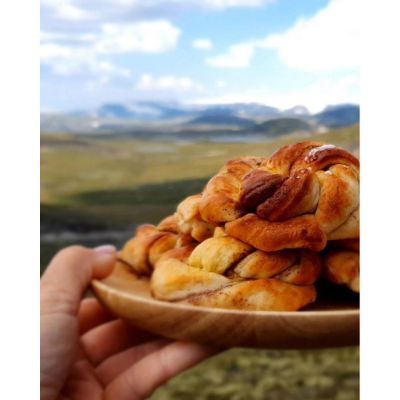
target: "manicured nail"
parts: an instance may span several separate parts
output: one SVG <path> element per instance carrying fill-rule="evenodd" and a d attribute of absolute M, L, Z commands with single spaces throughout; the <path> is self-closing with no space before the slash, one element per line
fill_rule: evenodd
<path fill-rule="evenodd" d="M 105 245 L 102 245 L 95 248 L 94 249 L 95 252 L 104 254 L 107 253 L 114 253 L 116 252 L 116 248 L 114 245 L 110 245 L 109 244 Z"/>

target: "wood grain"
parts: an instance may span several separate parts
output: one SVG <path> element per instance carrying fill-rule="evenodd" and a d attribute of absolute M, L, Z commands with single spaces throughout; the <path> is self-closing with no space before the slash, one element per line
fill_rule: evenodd
<path fill-rule="evenodd" d="M 234 347 L 243 347 L 293 349 L 335 347 L 359 344 L 359 315 L 358 298 L 346 290 L 323 284 L 318 289 L 321 294 L 315 304 L 302 311 L 294 312 L 274 312 L 229 310 L 194 306 L 185 304 L 159 301 L 151 297 L 148 280 L 137 278 L 124 264 L 117 264 L 112 274 L 103 280 L 93 280 L 92 285 L 95 295 L 112 313 L 131 324 L 161 336 L 174 339 L 194 341 L 225 348 Z"/>

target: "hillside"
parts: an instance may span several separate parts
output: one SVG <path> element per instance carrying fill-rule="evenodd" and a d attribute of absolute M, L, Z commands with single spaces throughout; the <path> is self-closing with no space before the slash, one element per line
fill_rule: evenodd
<path fill-rule="evenodd" d="M 315 127 L 311 126 L 310 123 L 300 119 L 292 118 L 280 118 L 266 121 L 262 123 L 257 124 L 251 128 L 253 132 L 263 132 L 269 136 L 276 136 L 288 134 L 301 131 L 309 132 L 315 129 Z"/>
<path fill-rule="evenodd" d="M 254 123 L 252 120 L 239 117 L 232 115 L 226 115 L 210 114 L 206 115 L 200 116 L 189 121 L 187 125 L 202 125 L 200 124 L 209 125 L 232 125 L 240 127 L 251 127 Z"/>
<path fill-rule="evenodd" d="M 267 155 L 283 145 L 304 139 L 332 143 L 344 147 L 352 151 L 358 151 L 359 125 L 310 136 L 310 134 L 282 136 L 274 140 L 249 143 L 219 143 L 206 141 L 196 142 L 153 141 L 133 139 L 122 139 L 118 140 L 95 138 L 82 135 L 42 135 L 41 152 L 41 173 L 42 229 L 52 226 L 89 229 L 94 228 L 120 229 L 142 222 L 155 222 L 172 211 L 182 197 L 201 190 L 206 179 L 218 170 L 226 160 L 242 155 Z"/>
<path fill-rule="evenodd" d="M 334 128 L 340 127 L 353 124 L 359 122 L 360 116 L 360 110 L 359 106 L 355 105 L 341 105 L 339 106 L 329 106 L 323 111 L 315 115 L 315 120 L 319 123 L 327 127 Z"/>
<path fill-rule="evenodd" d="M 277 135 L 295 132 L 299 130 L 309 130 L 306 124 L 310 123 L 314 130 L 323 130 L 327 128 L 347 126 L 359 122 L 359 106 L 343 104 L 328 107 L 320 113 L 311 114 L 308 109 L 300 105 L 284 110 L 262 104 L 252 103 L 213 104 L 206 105 L 190 104 L 181 104 L 173 102 L 140 101 L 123 103 L 107 103 L 93 110 L 80 110 L 69 113 L 41 113 L 41 133 L 62 132 L 89 134 L 109 134 L 122 133 L 131 137 L 153 137 L 157 139 L 167 136 L 171 138 L 180 138 L 188 134 L 187 129 L 190 125 L 196 130 L 204 125 L 210 130 L 208 137 L 212 135 L 212 128 L 217 133 L 227 127 L 237 132 L 242 130 L 244 135 L 250 126 L 254 125 L 253 132 L 263 132 Z M 268 123 L 279 119 L 283 121 Z"/>

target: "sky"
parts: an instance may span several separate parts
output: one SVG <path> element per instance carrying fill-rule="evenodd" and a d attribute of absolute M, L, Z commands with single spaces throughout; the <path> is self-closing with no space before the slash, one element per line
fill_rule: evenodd
<path fill-rule="evenodd" d="M 285 109 L 302 104 L 316 113 L 328 105 L 359 102 L 359 59 L 358 0 L 96 0 L 41 0 L 41 110 L 54 112 L 92 109 L 104 103 L 144 100 L 159 101 L 173 101 L 192 104 L 255 102 Z"/>

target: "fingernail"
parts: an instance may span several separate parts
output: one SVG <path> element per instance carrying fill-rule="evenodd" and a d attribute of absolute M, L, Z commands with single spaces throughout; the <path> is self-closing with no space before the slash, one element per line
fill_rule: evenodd
<path fill-rule="evenodd" d="M 94 249 L 95 252 L 98 253 L 105 254 L 114 253 L 116 252 L 116 248 L 114 245 L 110 245 L 109 244 L 105 245 L 102 245 L 95 248 Z"/>

